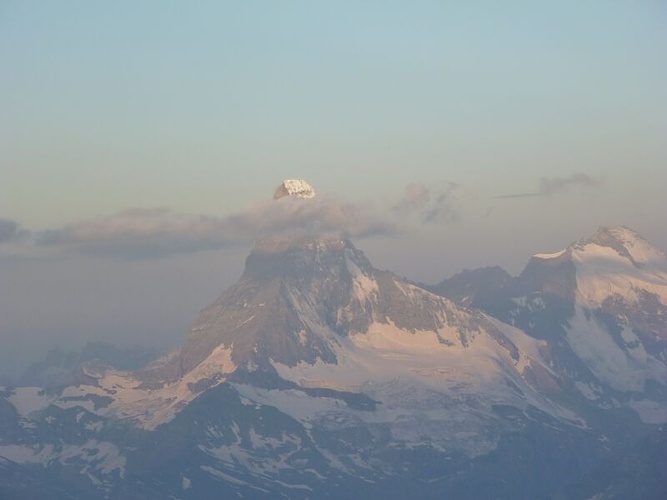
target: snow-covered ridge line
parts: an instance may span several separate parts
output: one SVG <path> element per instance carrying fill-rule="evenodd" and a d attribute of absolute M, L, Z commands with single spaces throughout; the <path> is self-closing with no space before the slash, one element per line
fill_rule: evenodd
<path fill-rule="evenodd" d="M 565 249 L 555 253 L 548 253 L 550 254 L 545 253 L 537 254 L 533 255 L 533 257 L 541 259 L 552 259 L 557 258 L 563 255 L 566 251 Z"/>
<path fill-rule="evenodd" d="M 576 251 L 591 251 L 598 247 L 608 248 L 612 249 L 621 256 L 631 261 L 636 268 L 645 265 L 653 265 L 662 266 L 666 271 L 667 259 L 667 255 L 662 251 L 655 247 L 641 236 L 635 231 L 623 226 L 599 228 L 597 232 L 589 238 L 574 243 L 571 248 Z"/>
<path fill-rule="evenodd" d="M 598 307 L 607 297 L 618 295 L 631 302 L 635 302 L 643 291 L 659 296 L 661 303 L 667 303 L 667 262 L 654 260 L 655 253 L 644 252 L 636 256 L 641 258 L 642 267 L 637 267 L 634 262 L 611 247 L 591 243 L 572 252 L 572 260 L 576 268 L 578 295 L 581 301 L 591 307 Z"/>

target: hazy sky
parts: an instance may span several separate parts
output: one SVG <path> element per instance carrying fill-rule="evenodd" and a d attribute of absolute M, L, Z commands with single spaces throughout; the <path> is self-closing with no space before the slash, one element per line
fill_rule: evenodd
<path fill-rule="evenodd" d="M 79 346 L 84 340 L 105 338 L 113 342 L 178 345 L 195 313 L 237 278 L 254 236 L 295 226 L 347 230 L 376 265 L 413 279 L 436 282 L 464 268 L 498 264 L 517 274 L 532 253 L 556 251 L 603 225 L 627 224 L 667 250 L 667 167 L 667 6 L 662 1 L 502 1 L 171 2 L 5 1 L 0 3 L 0 371 L 11 372 L 54 345 Z M 304 178 L 325 196 L 306 211 L 290 205 L 277 211 L 269 198 L 284 178 Z"/>

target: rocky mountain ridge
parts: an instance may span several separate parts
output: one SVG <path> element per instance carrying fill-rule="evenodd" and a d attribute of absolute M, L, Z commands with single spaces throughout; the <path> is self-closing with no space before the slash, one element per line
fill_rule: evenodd
<path fill-rule="evenodd" d="M 532 337 L 545 340 L 561 361 L 560 378 L 572 380 L 582 395 L 604 407 L 628 405 L 636 410 L 645 421 L 664 423 L 667 417 L 667 256 L 633 231 L 623 227 L 600 229 L 590 237 L 577 241 L 558 253 L 534 255 L 519 276 L 499 284 L 490 280 L 474 282 L 467 278 L 471 273 L 455 277 L 430 288 L 435 292 L 481 309 L 492 315 L 529 333 Z M 463 298 L 460 292 L 462 287 L 469 291 Z"/>
<path fill-rule="evenodd" d="M 519 278 L 513 278 L 496 268 L 467 273 L 432 290 L 445 295 L 453 282 L 450 300 L 374 267 L 349 240 L 334 234 L 257 241 L 239 281 L 199 314 L 182 349 L 131 372 L 107 366 L 82 364 L 80 380 L 64 387 L 5 387 L 0 393 L 0 493 L 37 498 L 194 498 L 235 494 L 244 498 L 362 498 L 368 496 L 430 498 L 535 498 L 575 491 L 573 498 L 614 498 L 614 482 L 603 475 L 595 484 L 583 483 L 580 475 L 599 470 L 600 464 L 625 452 L 636 453 L 638 441 L 661 435 L 666 416 L 664 276 L 660 253 L 628 229 L 612 229 L 578 242 L 560 253 L 535 255 Z M 642 497 L 660 499 L 663 492 L 652 487 Z M 38 475 L 46 479 L 32 485 L 28 478 Z M 654 471 L 648 484 L 662 484 Z"/>

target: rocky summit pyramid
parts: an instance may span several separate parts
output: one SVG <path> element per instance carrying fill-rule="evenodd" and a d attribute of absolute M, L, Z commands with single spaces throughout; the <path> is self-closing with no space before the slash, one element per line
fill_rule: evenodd
<path fill-rule="evenodd" d="M 279 199 L 285 197 L 308 198 L 313 198 L 316 194 L 314 188 L 304 180 L 289 179 L 282 182 L 280 186 L 276 190 L 274 194 L 274 199 Z"/>
<path fill-rule="evenodd" d="M 663 439 L 659 422 L 664 386 L 661 359 L 654 350 L 664 336 L 660 305 L 648 312 L 654 319 L 627 315 L 629 304 L 662 304 L 661 257 L 630 232 L 612 232 L 612 243 L 605 234 L 577 243 L 558 255 L 537 255 L 518 279 L 497 270 L 475 274 L 476 283 L 492 275 L 495 285 L 483 286 L 486 299 L 496 296 L 514 308 L 502 310 L 504 321 L 478 309 L 466 307 L 375 267 L 351 241 L 338 234 L 279 235 L 255 242 L 240 280 L 199 313 L 181 349 L 137 371 L 122 371 L 103 364 L 82 364 L 76 382 L 64 386 L 3 388 L 0 392 L 0 497 L 17 498 L 520 498 L 589 498 L 602 491 L 616 491 L 600 465 L 626 452 L 633 457 L 640 440 Z M 615 350 L 590 351 L 591 344 L 576 340 L 603 333 L 626 343 L 622 359 L 635 361 L 631 378 L 604 371 L 620 359 Z M 622 279 L 610 278 L 606 296 L 597 293 L 602 274 L 579 274 L 591 264 L 633 274 L 633 285 L 628 288 Z M 628 322 L 605 330 L 604 306 L 609 297 Z M 662 493 L 660 482 L 647 464 L 639 493 Z M 301 185 L 289 195 L 309 204 Z M 582 474 L 598 474 L 595 484 L 578 481 Z M 555 322 L 547 329 L 540 329 L 548 317 Z M 457 288 L 474 295 L 475 286 Z"/>

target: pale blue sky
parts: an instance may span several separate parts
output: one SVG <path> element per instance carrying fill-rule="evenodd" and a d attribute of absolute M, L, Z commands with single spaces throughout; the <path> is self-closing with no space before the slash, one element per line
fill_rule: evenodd
<path fill-rule="evenodd" d="M 517 273 L 532 253 L 554 251 L 606 224 L 626 224 L 666 250 L 667 178 L 667 6 L 662 1 L 509 1 L 166 2 L 16 1 L 0 0 L 0 218 L 13 221 L 33 235 L 55 230 L 62 242 L 67 228 L 134 208 L 166 207 L 178 214 L 200 214 L 224 219 L 268 198 L 283 178 L 304 178 L 319 190 L 401 226 L 403 236 L 364 239 L 357 242 L 376 264 L 415 279 L 436 281 L 464 267 L 500 264 Z M 36 267 L 4 261 L 2 265 L 20 291 L 3 290 L 7 301 L 18 303 L 35 291 L 20 277 Z M 427 187 L 430 200 L 409 213 L 398 214 L 395 208 L 408 185 Z M 42 322 L 61 313 L 64 329 L 96 330 L 94 315 L 85 328 L 48 301 L 45 291 Z M 28 316 L 6 316 L 0 336 L 31 327 Z M 203 283 L 206 273 L 193 272 L 190 288 L 221 289 L 232 279 Z M 181 267 L 199 269 L 212 255 L 195 253 L 178 257 Z M 219 260 L 238 266 L 249 245 L 220 252 Z M 169 258 L 150 263 L 113 263 L 116 275 L 140 265 L 170 268 Z M 26 240 L 0 248 L 1 258 L 21 257 Z M 72 266 L 77 254 L 65 248 L 58 256 Z M 439 210 L 440 217 L 424 223 L 428 210 Z M 110 263 L 94 259 L 85 265 L 103 268 Z M 53 257 L 40 255 L 40 270 Z M 119 311 L 132 316 L 130 303 Z"/>

